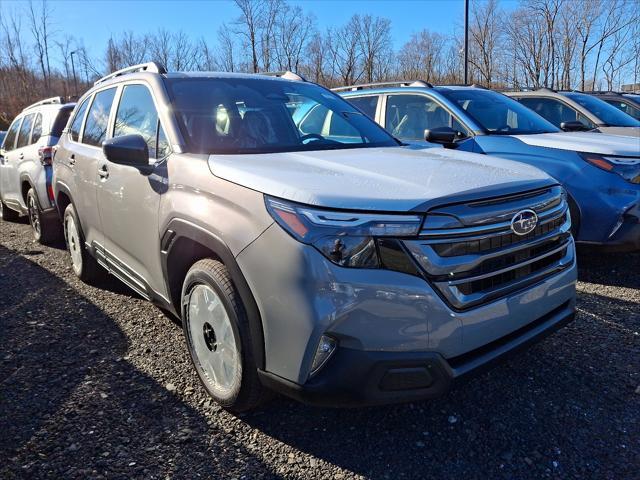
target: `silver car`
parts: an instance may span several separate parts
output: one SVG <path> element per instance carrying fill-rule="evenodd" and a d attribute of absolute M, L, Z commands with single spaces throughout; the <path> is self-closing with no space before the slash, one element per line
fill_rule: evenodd
<path fill-rule="evenodd" d="M 35 239 L 42 243 L 52 242 L 60 238 L 62 233 L 61 224 L 54 205 L 52 185 L 52 161 L 54 150 L 75 103 L 67 103 L 60 97 L 53 97 L 36 103 L 25 108 L 13 121 L 0 147 L 0 212 L 4 221 L 16 221 L 21 214 L 28 214 Z"/>
<path fill-rule="evenodd" d="M 55 156 L 54 189 L 74 271 L 82 280 L 95 281 L 105 268 L 144 297 L 181 317 L 189 353 L 205 388 L 221 405 L 238 412 L 256 406 L 267 388 L 310 403 L 335 406 L 375 404 L 431 398 L 445 393 L 453 384 L 568 323 L 574 316 L 576 267 L 566 196 L 556 181 L 534 167 L 502 159 L 443 149 L 426 151 L 405 148 L 369 118 L 330 91 L 289 72 L 275 76 L 210 73 L 168 73 L 158 64 L 144 64 L 112 74 L 99 82 L 80 99 Z"/>

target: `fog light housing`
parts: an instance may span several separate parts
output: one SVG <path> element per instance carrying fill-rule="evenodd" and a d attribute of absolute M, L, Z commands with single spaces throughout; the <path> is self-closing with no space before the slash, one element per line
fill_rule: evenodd
<path fill-rule="evenodd" d="M 337 346 L 337 341 L 331 337 L 326 335 L 322 335 L 318 344 L 314 357 L 311 369 L 311 375 L 315 374 L 327 361 L 332 355 L 335 351 Z"/>

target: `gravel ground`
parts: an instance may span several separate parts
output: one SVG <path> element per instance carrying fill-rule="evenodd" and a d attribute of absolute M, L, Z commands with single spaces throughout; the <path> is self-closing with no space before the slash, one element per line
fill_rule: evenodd
<path fill-rule="evenodd" d="M 509 478 L 574 478 L 623 479 L 640 478 L 640 255 L 580 255 L 579 314 L 576 322 L 503 365 L 435 401 L 378 408 L 338 410 L 312 408 L 278 397 L 254 413 L 235 417 L 208 400 L 190 364 L 179 324 L 112 279 L 98 289 L 82 284 L 73 276 L 65 251 L 32 243 L 28 225 L 3 223 L 0 230 L 0 478 L 337 478 Z"/>

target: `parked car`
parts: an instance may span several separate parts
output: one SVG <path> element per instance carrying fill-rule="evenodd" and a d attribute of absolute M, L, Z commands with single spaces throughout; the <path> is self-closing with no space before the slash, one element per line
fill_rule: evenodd
<path fill-rule="evenodd" d="M 505 94 L 515 99 L 540 115 L 556 126 L 566 131 L 593 131 L 611 134 L 640 137 L 640 121 L 614 107 L 606 102 L 595 97 L 581 92 L 567 91 L 556 91 L 545 87 L 534 91 L 505 92 Z"/>
<path fill-rule="evenodd" d="M 75 103 L 65 103 L 61 97 L 53 97 L 33 104 L 25 108 L 13 121 L 0 147 L 0 210 L 4 221 L 16 221 L 20 215 L 28 215 L 35 239 L 42 243 L 51 242 L 61 238 L 62 228 L 54 204 L 53 191 L 51 187 L 53 150 L 74 107 Z"/>
<path fill-rule="evenodd" d="M 640 121 L 640 95 L 636 95 L 616 92 L 590 92 L 588 93 L 612 105 L 628 115 Z"/>
<path fill-rule="evenodd" d="M 527 163 L 542 169 L 562 183 L 568 193 L 572 216 L 574 237 L 580 242 L 605 247 L 610 250 L 640 250 L 640 141 L 636 138 L 583 132 L 565 133 L 521 104 L 499 93 L 481 88 L 460 86 L 434 87 L 423 82 L 405 82 L 400 84 L 347 87 L 338 89 L 345 98 L 377 121 L 396 137 L 407 143 L 423 147 L 444 146 L 453 149 L 498 156 Z"/>
<path fill-rule="evenodd" d="M 98 81 L 80 100 L 55 157 L 54 192 L 63 222 L 73 270 L 83 280 L 95 279 L 101 265 L 141 295 L 182 318 L 188 350 L 205 389 L 221 404 L 236 411 L 254 407 L 266 387 L 310 403 L 326 405 L 360 405 L 424 399 L 440 395 L 455 382 L 569 322 L 574 316 L 576 271 L 568 207 L 562 188 L 544 172 L 524 164 L 457 151 L 408 149 L 338 96 L 289 72 L 276 76 L 211 73 L 169 73 L 155 63 L 127 68 Z M 302 106 L 308 113 L 299 125 L 292 121 Z M 313 121 L 316 111 L 326 113 L 324 122 Z"/>

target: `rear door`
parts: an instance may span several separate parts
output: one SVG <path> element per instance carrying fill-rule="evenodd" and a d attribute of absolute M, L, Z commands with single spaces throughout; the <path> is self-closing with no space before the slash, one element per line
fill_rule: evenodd
<path fill-rule="evenodd" d="M 15 145 L 21 125 L 23 117 L 19 117 L 14 120 L 9 129 L 2 145 L 2 149 L 0 152 L 0 194 L 3 201 L 14 209 L 18 208 L 17 203 L 17 197 L 16 186 L 9 180 L 14 177 L 11 173 L 15 167 L 14 165 L 18 160 L 18 155 L 15 150 Z"/>
<path fill-rule="evenodd" d="M 554 125 L 559 128 L 563 122 L 575 121 L 579 121 L 584 124 L 587 128 L 592 129 L 597 128 L 596 124 L 592 122 L 585 116 L 564 102 L 555 98 L 529 96 L 523 97 L 513 97 L 518 101 L 541 116 Z"/>
<path fill-rule="evenodd" d="M 160 259 L 160 245 L 158 217 L 161 196 L 168 188 L 166 160 L 169 153 L 169 145 L 159 120 L 157 106 L 151 91 L 145 84 L 126 84 L 121 89 L 114 108 L 113 137 L 135 134 L 142 136 L 148 145 L 150 159 L 148 167 L 141 168 L 113 163 L 104 158 L 99 162 L 98 169 L 101 176 L 98 189 L 98 202 L 104 235 L 105 252 L 110 271 L 145 297 L 151 297 L 154 291 L 163 294 L 165 289 Z"/>

